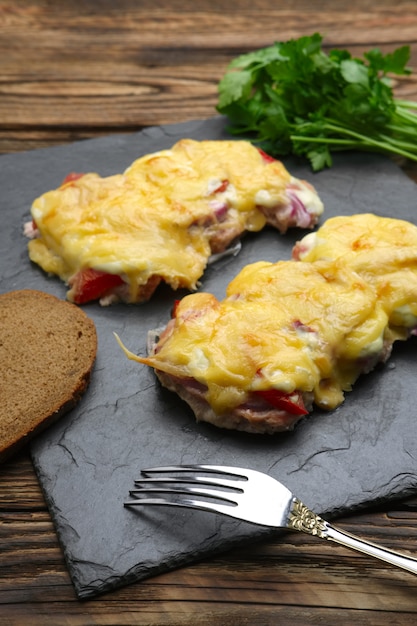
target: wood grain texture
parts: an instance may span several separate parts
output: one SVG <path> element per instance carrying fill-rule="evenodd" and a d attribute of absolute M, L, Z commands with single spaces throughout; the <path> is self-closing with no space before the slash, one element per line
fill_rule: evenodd
<path fill-rule="evenodd" d="M 197 2 L 110 2 L 106 0 L 67 3 L 39 1 L 0 2 L 0 152 L 9 152 L 67 142 L 113 132 L 127 132 L 148 126 L 209 117 L 214 114 L 217 101 L 217 85 L 229 62 L 235 55 L 285 39 L 319 31 L 325 36 L 325 47 L 346 47 L 358 54 L 375 45 L 387 52 L 400 45 L 414 43 L 417 35 L 417 8 L 414 2 L 350 2 L 348 12 L 343 2 L 321 2 L 319 12 L 315 3 L 303 1 L 284 3 L 237 1 L 228 10 L 223 3 L 206 0 Z M 417 80 L 414 75 L 396 80 L 396 92 L 401 96 L 417 99 Z M 417 66 L 417 47 L 412 47 L 411 66 Z"/>
<path fill-rule="evenodd" d="M 375 45 L 386 51 L 403 44 L 412 45 L 411 67 L 417 68 L 417 3 L 408 1 L 374 0 L 350 0 L 348 12 L 342 0 L 321 0 L 319 11 L 312 1 L 273 2 L 266 0 L 237 0 L 229 4 L 215 0 L 140 0 L 96 0 L 54 1 L 43 0 L 0 0 L 0 154 L 56 145 L 117 132 L 130 132 L 149 126 L 214 116 L 217 99 L 217 84 L 230 60 L 236 55 L 287 38 L 318 31 L 324 35 L 326 46 L 345 47 L 358 54 Z M 124 625 L 217 626 L 290 624 L 297 626 L 370 624 L 415 625 L 417 618 L 417 578 L 332 544 L 296 533 L 278 535 L 274 541 L 255 545 L 124 588 L 91 601 L 80 602 L 76 599 L 54 528 L 27 451 L 0 467 L 0 626 L 45 626 Z M 341 528 L 398 550 L 417 554 L 417 497 L 337 521 Z M 417 100 L 416 74 L 396 81 L 396 94 Z M 404 169 L 417 181 L 417 167 L 403 162 Z"/>

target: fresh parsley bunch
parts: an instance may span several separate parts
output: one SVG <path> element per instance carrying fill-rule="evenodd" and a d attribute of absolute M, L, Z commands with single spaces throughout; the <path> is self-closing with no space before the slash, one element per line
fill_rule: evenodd
<path fill-rule="evenodd" d="M 417 115 L 411 111 L 417 108 L 417 103 L 394 98 L 388 74 L 406 75 L 411 71 L 406 67 L 410 54 L 409 46 L 404 46 L 385 56 L 377 47 L 364 54 L 364 59 L 353 58 L 348 51 L 335 49 L 326 54 L 322 49 L 322 35 L 315 34 L 283 42 L 241 56 L 232 61 L 226 73 L 219 83 L 219 98 L 217 110 L 228 117 L 232 124 L 230 129 L 233 134 L 245 134 L 261 144 L 264 149 L 274 156 L 292 154 L 308 157 L 314 171 L 332 166 L 332 151 L 354 149 L 396 154 L 417 161 Z"/>

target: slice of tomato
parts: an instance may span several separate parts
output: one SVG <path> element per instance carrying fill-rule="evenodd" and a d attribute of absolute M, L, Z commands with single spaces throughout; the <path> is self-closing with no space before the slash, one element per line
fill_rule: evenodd
<path fill-rule="evenodd" d="M 83 304 L 98 299 L 106 294 L 109 290 L 124 283 L 123 279 L 118 275 L 111 274 L 90 268 L 87 268 L 77 273 L 71 282 L 71 291 L 73 301 L 77 304 Z"/>
<path fill-rule="evenodd" d="M 171 314 L 172 319 L 173 318 L 175 318 L 177 314 L 177 311 L 180 301 L 179 299 L 176 299 L 174 302 Z"/>
<path fill-rule="evenodd" d="M 216 194 L 217 193 L 221 193 L 225 191 L 229 185 L 229 180 L 225 179 L 224 178 L 221 182 L 220 180 L 218 187 L 217 187 L 212 191 L 212 195 Z"/>
<path fill-rule="evenodd" d="M 257 148 L 263 159 L 266 163 L 268 163 L 276 161 L 276 159 L 272 157 L 260 148 Z"/>
<path fill-rule="evenodd" d="M 274 407 L 287 411 L 289 413 L 296 415 L 305 415 L 309 413 L 306 409 L 300 392 L 294 392 L 290 394 L 274 389 L 270 389 L 266 390 L 259 390 L 254 392 Z"/>
<path fill-rule="evenodd" d="M 71 172 L 65 177 L 61 184 L 61 186 L 75 181 L 84 176 L 84 173 Z"/>

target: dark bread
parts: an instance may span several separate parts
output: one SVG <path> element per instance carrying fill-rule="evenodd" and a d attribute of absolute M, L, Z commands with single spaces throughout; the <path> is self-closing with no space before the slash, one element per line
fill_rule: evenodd
<path fill-rule="evenodd" d="M 97 351 L 97 337 L 94 323 L 79 307 L 42 292 L 31 290 L 19 290 L 0 295 L 0 462 L 2 462 L 39 432 L 75 406 L 88 386 Z"/>

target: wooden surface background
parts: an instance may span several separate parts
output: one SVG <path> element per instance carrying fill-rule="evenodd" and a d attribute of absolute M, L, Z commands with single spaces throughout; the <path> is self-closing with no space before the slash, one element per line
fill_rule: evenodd
<path fill-rule="evenodd" d="M 117 132 L 131 132 L 149 126 L 215 116 L 217 85 L 228 63 L 235 55 L 285 39 L 318 31 L 324 35 L 326 47 L 345 47 L 357 54 L 376 45 L 386 52 L 406 43 L 412 46 L 411 66 L 416 72 L 395 82 L 396 94 L 417 101 L 417 2 L 404 0 L 296 1 L 238 0 L 228 3 L 217 0 L 74 0 L 70 2 L 41 0 L 0 0 L 0 154 L 29 150 Z M 280 624 L 304 625 L 415 625 L 417 621 L 417 577 L 323 541 L 295 533 L 172 572 L 83 603 L 76 599 L 54 530 L 27 451 L 0 467 L 0 625 L 161 625 L 226 626 Z M 340 527 L 390 547 L 417 554 L 417 497 L 337 521 Z M 417 181 L 416 165 L 402 164 L 406 171 Z"/>

